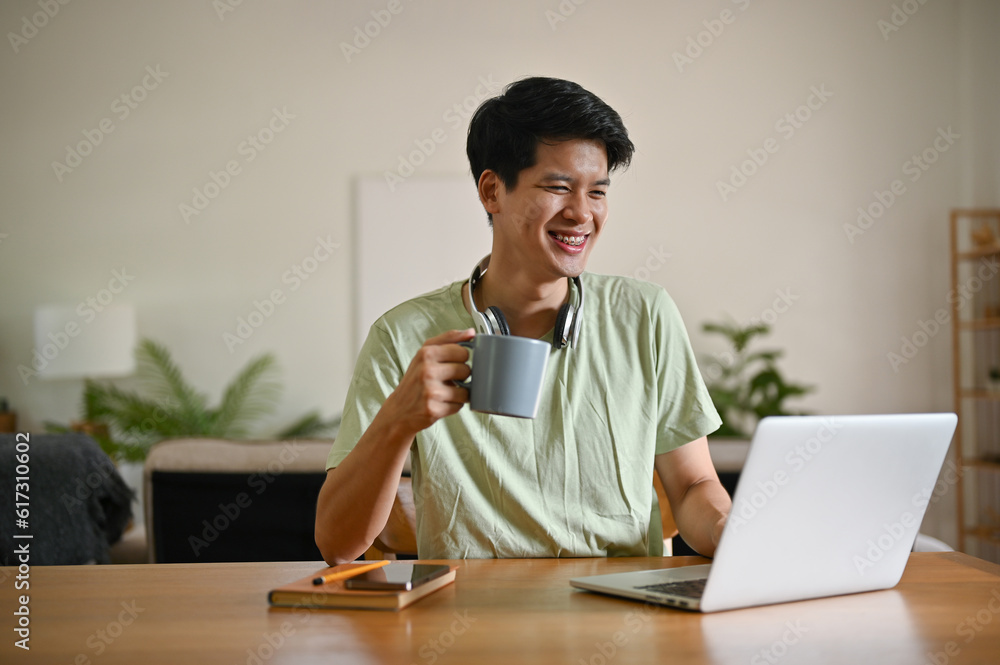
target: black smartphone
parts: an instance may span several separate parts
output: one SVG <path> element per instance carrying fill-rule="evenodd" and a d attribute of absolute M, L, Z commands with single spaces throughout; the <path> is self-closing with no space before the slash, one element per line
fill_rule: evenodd
<path fill-rule="evenodd" d="M 349 589 L 390 590 L 410 590 L 435 578 L 442 576 L 450 570 L 449 566 L 441 565 L 398 563 L 391 563 L 382 567 L 345 579 L 345 587 Z"/>

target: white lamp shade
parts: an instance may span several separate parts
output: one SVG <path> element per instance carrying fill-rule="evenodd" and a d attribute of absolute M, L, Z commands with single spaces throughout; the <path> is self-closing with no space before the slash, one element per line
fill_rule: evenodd
<path fill-rule="evenodd" d="M 33 364 L 40 377 L 48 379 L 66 378 L 126 376 L 135 372 L 134 348 L 136 344 L 136 325 L 134 309 L 128 305 L 106 306 L 99 311 L 88 308 L 81 309 L 70 306 L 41 306 L 36 309 L 34 325 L 35 343 Z"/>

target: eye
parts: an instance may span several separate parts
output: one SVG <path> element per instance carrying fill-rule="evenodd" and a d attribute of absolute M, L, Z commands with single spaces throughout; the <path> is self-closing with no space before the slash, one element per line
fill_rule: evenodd
<path fill-rule="evenodd" d="M 606 191 L 602 190 L 592 190 L 590 195 L 602 198 L 606 197 L 607 193 Z"/>
<path fill-rule="evenodd" d="M 569 188 L 563 185 L 550 185 L 546 187 L 549 191 L 561 192 L 568 192 Z"/>

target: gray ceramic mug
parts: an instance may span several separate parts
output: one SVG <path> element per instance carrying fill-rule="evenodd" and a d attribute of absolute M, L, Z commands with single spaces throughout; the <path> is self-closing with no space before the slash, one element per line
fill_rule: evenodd
<path fill-rule="evenodd" d="M 468 381 L 455 383 L 470 390 L 470 408 L 479 412 L 525 418 L 535 418 L 551 345 L 541 340 L 515 336 L 484 334 L 478 334 L 472 341 L 459 343 L 471 350 L 472 375 Z"/>

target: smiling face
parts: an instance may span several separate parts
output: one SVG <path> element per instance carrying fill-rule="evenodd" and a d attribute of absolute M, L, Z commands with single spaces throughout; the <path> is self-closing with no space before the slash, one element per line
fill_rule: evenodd
<path fill-rule="evenodd" d="M 607 191 L 610 184 L 605 146 L 597 140 L 573 139 L 555 143 L 538 143 L 535 164 L 519 173 L 516 185 L 508 190 L 493 171 L 485 171 L 480 178 L 480 196 L 486 210 L 492 214 L 494 238 L 491 266 L 502 265 L 540 284 L 582 273 L 594 244 L 607 218 Z"/>

